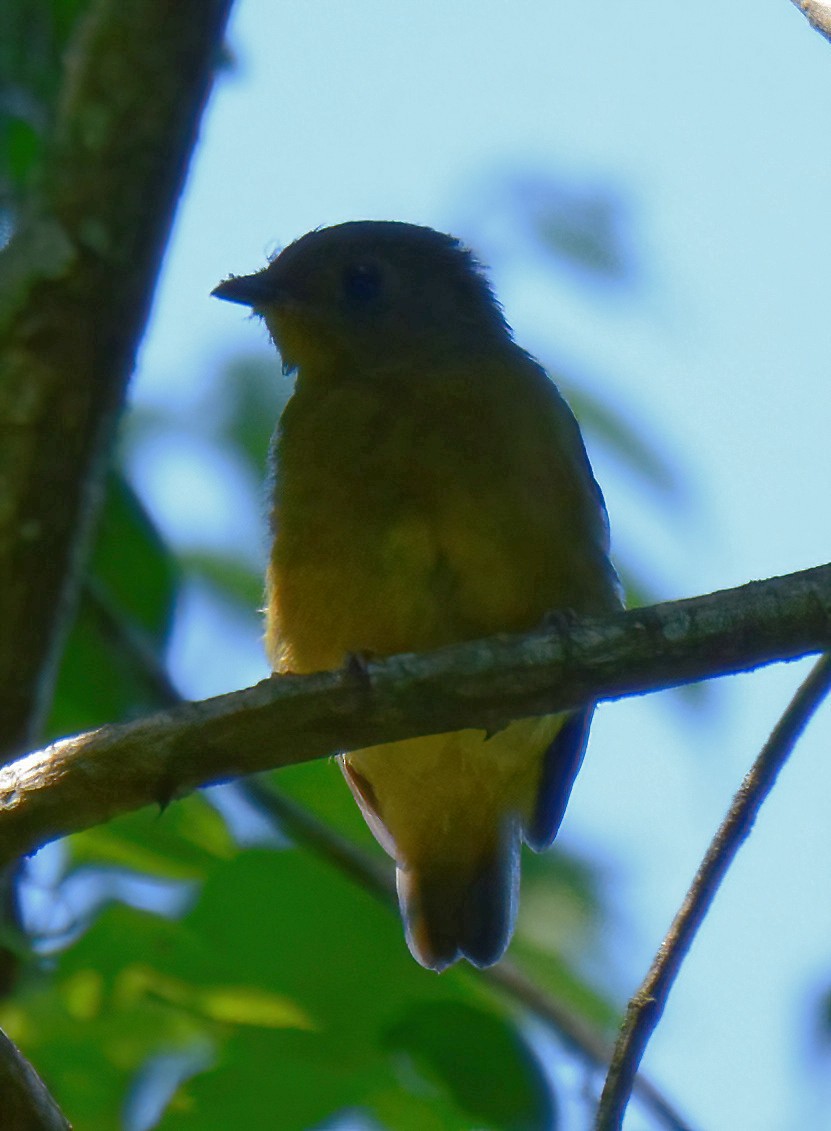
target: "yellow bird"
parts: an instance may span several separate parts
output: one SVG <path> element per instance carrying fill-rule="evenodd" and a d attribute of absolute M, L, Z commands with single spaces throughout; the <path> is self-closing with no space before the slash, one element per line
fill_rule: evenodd
<path fill-rule="evenodd" d="M 273 542 L 267 576 L 266 643 L 275 671 L 303 673 L 338 668 L 352 655 L 422 651 L 499 632 L 529 631 L 551 610 L 603 613 L 620 607 L 618 582 L 608 557 L 608 525 L 604 505 L 572 413 L 541 366 L 516 343 L 476 258 L 456 239 L 423 226 L 363 220 L 317 230 L 300 237 L 256 274 L 227 278 L 213 294 L 248 306 L 263 317 L 287 371 L 296 372 L 296 386 L 278 424 L 274 445 Z M 497 734 L 474 729 L 387 744 L 340 755 L 343 772 L 373 834 L 396 861 L 399 898 L 410 951 L 424 967 L 441 970 L 462 956 L 483 967 L 500 959 L 511 936 L 517 908 L 520 842 L 540 851 L 554 839 L 583 756 L 592 712 L 591 705 L 575 713 L 515 721 Z"/>

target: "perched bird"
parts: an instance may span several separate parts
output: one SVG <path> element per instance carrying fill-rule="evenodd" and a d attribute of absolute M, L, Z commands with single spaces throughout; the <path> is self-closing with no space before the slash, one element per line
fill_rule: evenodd
<path fill-rule="evenodd" d="M 256 274 L 227 278 L 213 294 L 248 306 L 263 317 L 286 370 L 296 373 L 295 389 L 281 417 L 274 440 L 273 542 L 267 576 L 266 643 L 274 670 L 301 673 L 337 668 L 353 656 L 419 651 L 497 633 L 532 629 L 552 610 L 601 613 L 619 608 L 618 580 L 608 558 L 608 522 L 573 413 L 539 364 L 516 344 L 478 261 L 457 239 L 423 226 L 363 220 L 315 230 L 295 241 Z M 343 772 L 373 834 L 396 861 L 399 898 L 409 949 L 422 965 L 439 971 L 463 956 L 479 967 L 497 962 L 507 946 L 516 916 L 521 839 L 538 851 L 552 843 L 584 753 L 593 706 L 575 712 L 515 721 L 496 734 L 472 729 L 387 744 L 340 755 Z"/>

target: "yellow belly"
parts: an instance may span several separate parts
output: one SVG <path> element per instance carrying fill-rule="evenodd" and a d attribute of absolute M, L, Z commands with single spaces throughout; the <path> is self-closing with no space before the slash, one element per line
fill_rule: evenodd
<path fill-rule="evenodd" d="M 345 774 L 375 836 L 403 869 L 433 859 L 464 865 L 478 859 L 489 846 L 488 841 L 500 839 L 513 828 L 516 836 L 530 819 L 536 805 L 543 753 L 561 726 L 562 715 L 519 720 L 494 735 L 472 729 L 377 746 L 345 754 L 341 759 Z"/>

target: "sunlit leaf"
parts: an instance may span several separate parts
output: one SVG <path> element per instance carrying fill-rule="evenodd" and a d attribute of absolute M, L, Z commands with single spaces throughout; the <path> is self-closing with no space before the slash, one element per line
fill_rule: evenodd
<path fill-rule="evenodd" d="M 123 970 L 117 989 L 118 995 L 125 1004 L 133 1004 L 146 997 L 171 1004 L 191 1013 L 197 1014 L 208 1020 L 241 1026 L 254 1026 L 271 1029 L 315 1029 L 314 1023 L 307 1014 L 288 998 L 253 985 L 243 984 L 205 985 L 195 986 L 183 980 L 164 975 L 144 964 L 138 964 Z"/>

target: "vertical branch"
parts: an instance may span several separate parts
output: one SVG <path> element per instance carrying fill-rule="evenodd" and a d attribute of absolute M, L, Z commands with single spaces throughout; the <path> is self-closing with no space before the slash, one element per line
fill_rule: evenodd
<path fill-rule="evenodd" d="M 54 672 L 73 607 L 90 523 L 95 514 L 105 462 L 147 315 L 159 265 L 212 78 L 231 0 L 91 0 L 67 54 L 60 104 L 35 192 L 8 247 L 0 255 L 0 737 L 0 763 L 37 738 L 52 689 Z M 40 1097 L 43 1087 L 32 1070 L 0 1043 L 2 1126 L 24 1129 L 67 1127 L 59 1112 L 49 1114 Z M 5 931 L 17 922 L 15 877 L 13 871 L 3 874 Z M 11 951 L 0 945 L 0 982 L 12 980 L 16 959 Z"/>
<path fill-rule="evenodd" d="M 595 1127 L 596 1131 L 619 1131 L 646 1045 L 662 1014 L 670 991 L 685 956 L 736 853 L 748 834 L 781 769 L 813 713 L 831 688 L 831 653 L 818 660 L 786 709 L 735 796 L 729 811 L 711 843 L 680 909 L 656 956 L 648 975 L 629 1004 L 602 1093 Z"/>
<path fill-rule="evenodd" d="M 101 474 L 149 308 L 156 275 L 210 85 L 231 0 L 93 0 L 69 49 L 60 105 L 38 189 L 11 243 L 0 257 L 0 747 L 4 760 L 36 737 L 52 684 L 52 675 L 75 594 L 89 520 L 94 515 Z"/>

